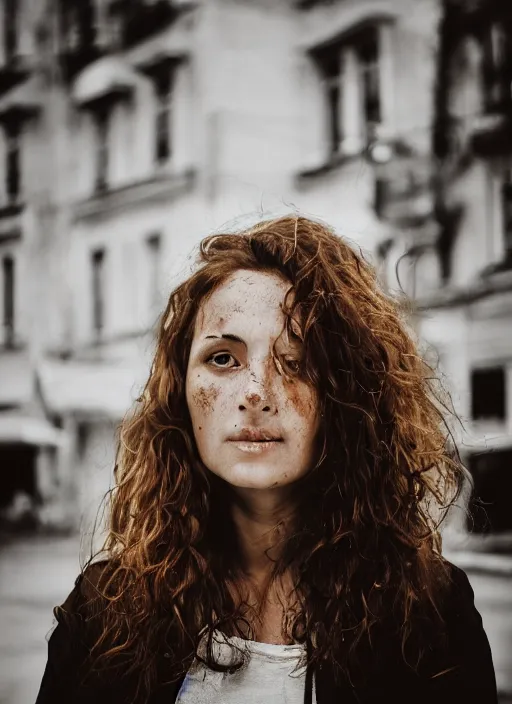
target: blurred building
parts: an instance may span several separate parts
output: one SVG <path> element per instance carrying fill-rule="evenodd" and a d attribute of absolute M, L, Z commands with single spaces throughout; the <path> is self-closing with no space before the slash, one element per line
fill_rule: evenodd
<path fill-rule="evenodd" d="M 20 490 L 35 498 L 44 523 L 88 526 L 112 478 L 116 427 L 149 373 L 154 326 L 171 287 L 190 270 L 189 253 L 203 235 L 265 215 L 297 210 L 326 220 L 372 255 L 390 289 L 401 285 L 427 311 L 417 319 L 427 338 L 439 348 L 442 364 L 460 392 L 459 407 L 469 416 L 471 383 L 479 438 L 488 428 L 490 399 L 503 399 L 491 427 L 502 436 L 511 431 L 504 393 L 507 353 L 506 271 L 488 268 L 505 260 L 506 225 L 501 218 L 507 173 L 504 159 L 473 147 L 475 137 L 493 130 L 503 116 L 482 109 L 490 51 L 503 51 L 498 37 L 489 44 L 461 33 L 458 52 L 449 52 L 443 32 L 452 7 L 437 0 L 82 0 L 5 0 L 0 10 L 0 157 L 3 342 L 0 352 L 0 458 L 3 480 L 1 503 L 6 506 Z M 448 113 L 467 143 L 440 150 L 432 135 L 451 134 Z M 458 56 L 470 52 L 459 81 Z M 478 397 L 491 383 L 500 393 Z"/>
<path fill-rule="evenodd" d="M 462 440 L 461 449 L 475 482 L 472 506 L 474 517 L 468 525 L 474 531 L 467 546 L 498 552 L 510 551 L 512 544 L 512 513 L 510 509 L 512 448 L 512 5 L 498 1 L 444 0 L 440 26 L 436 86 L 434 94 L 433 159 L 435 170 L 431 185 L 434 198 L 434 220 L 438 228 L 435 246 L 438 260 L 438 284 L 433 292 L 419 292 L 419 304 L 423 311 L 421 332 L 438 350 L 441 364 L 451 384 L 456 407 L 466 425 L 466 434 L 455 433 Z"/>

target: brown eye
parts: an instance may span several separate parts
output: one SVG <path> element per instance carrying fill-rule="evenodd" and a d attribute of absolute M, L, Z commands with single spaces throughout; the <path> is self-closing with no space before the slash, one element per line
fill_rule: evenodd
<path fill-rule="evenodd" d="M 212 355 L 208 358 L 207 363 L 215 367 L 220 368 L 231 368 L 237 365 L 236 361 L 232 355 L 228 353 L 217 353 Z"/>
<path fill-rule="evenodd" d="M 298 374 L 300 371 L 300 361 L 295 358 L 287 358 L 285 357 L 283 361 L 287 371 L 293 374 Z"/>

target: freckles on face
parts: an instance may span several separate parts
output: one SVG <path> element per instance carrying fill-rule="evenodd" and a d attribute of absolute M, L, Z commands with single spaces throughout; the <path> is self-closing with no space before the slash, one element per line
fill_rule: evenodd
<path fill-rule="evenodd" d="M 318 423 L 318 404 L 316 391 L 302 379 L 283 375 L 284 365 L 290 364 L 290 369 L 300 361 L 301 343 L 294 338 L 290 340 L 284 332 L 286 320 L 282 306 L 290 284 L 278 275 L 260 272 L 238 271 L 216 289 L 201 305 L 196 321 L 187 370 L 186 396 L 198 453 L 206 467 L 234 485 L 242 487 L 271 488 L 291 483 L 307 472 L 312 466 Z M 246 430 L 271 435 L 272 441 L 248 440 Z M 246 435 L 241 438 L 235 437 L 243 428 Z"/>
<path fill-rule="evenodd" d="M 215 402 L 219 394 L 219 390 L 212 382 L 207 386 L 200 385 L 192 394 L 191 397 L 193 405 L 204 414 L 207 415 L 213 412 Z M 199 374 L 197 378 L 201 378 Z"/>

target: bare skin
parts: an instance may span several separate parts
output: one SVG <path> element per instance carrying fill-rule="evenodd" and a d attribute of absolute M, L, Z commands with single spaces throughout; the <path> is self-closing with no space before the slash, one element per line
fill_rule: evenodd
<path fill-rule="evenodd" d="M 272 560 L 279 551 L 278 540 L 290 526 L 294 513 L 294 483 L 310 471 L 314 460 L 315 442 L 319 424 L 318 401 L 315 390 L 303 380 L 296 378 L 288 379 L 280 372 L 271 353 L 275 342 L 280 364 L 294 365 L 301 355 L 300 342 L 283 334 L 285 318 L 281 305 L 290 284 L 278 275 L 252 271 L 239 271 L 234 274 L 205 301 L 197 317 L 187 371 L 186 394 L 198 451 L 207 468 L 232 486 L 234 497 L 232 515 L 240 537 L 247 581 L 244 587 L 257 603 L 264 596 L 258 620 L 257 639 L 267 642 L 283 642 L 281 631 L 283 589 L 276 584 L 267 589 Z M 237 437 L 245 430 L 254 436 Z"/>

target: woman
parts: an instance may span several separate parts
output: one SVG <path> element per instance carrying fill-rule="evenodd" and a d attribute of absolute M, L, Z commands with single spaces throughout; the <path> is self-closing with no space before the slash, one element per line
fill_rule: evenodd
<path fill-rule="evenodd" d="M 199 270 L 173 292 L 161 321 L 152 372 L 134 413 L 124 421 L 121 432 L 104 560 L 89 563 L 63 606 L 54 610 L 59 623 L 49 639 L 49 656 L 37 703 L 142 703 L 328 702 L 477 702 L 489 704 L 497 702 L 495 678 L 489 646 L 466 575 L 441 557 L 438 527 L 448 508 L 458 497 L 465 476 L 444 421 L 432 371 L 418 355 L 396 303 L 380 289 L 373 270 L 350 246 L 324 225 L 301 217 L 283 217 L 235 234 L 210 236 L 202 242 Z"/>

